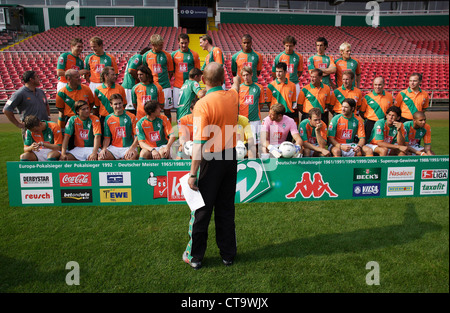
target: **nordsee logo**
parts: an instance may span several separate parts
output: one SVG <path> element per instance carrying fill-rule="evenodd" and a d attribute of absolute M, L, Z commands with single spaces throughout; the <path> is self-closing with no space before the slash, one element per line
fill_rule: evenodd
<path fill-rule="evenodd" d="M 380 183 L 375 183 L 377 184 L 354 184 L 353 187 L 353 197 L 375 196 L 380 196 Z"/>

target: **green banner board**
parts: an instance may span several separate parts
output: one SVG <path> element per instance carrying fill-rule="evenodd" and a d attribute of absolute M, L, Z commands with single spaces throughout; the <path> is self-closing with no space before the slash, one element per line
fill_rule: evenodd
<path fill-rule="evenodd" d="M 332 158 L 271 159 L 267 160 L 256 159 L 240 161 L 238 165 L 238 172 L 236 190 L 236 203 L 305 201 L 343 199 L 438 196 L 448 196 L 448 184 L 449 156 L 410 156 L 406 157 Z M 191 160 L 128 161 L 58 162 L 7 162 L 9 200 L 11 206 L 28 206 L 32 205 L 47 206 L 80 205 L 144 205 L 185 203 L 179 179 L 189 171 Z"/>

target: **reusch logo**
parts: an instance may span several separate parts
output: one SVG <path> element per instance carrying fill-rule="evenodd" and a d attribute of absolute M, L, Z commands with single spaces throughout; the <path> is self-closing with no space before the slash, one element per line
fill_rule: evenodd
<path fill-rule="evenodd" d="M 49 189 L 43 190 L 45 189 L 41 190 L 23 190 L 21 191 L 22 199 L 22 203 L 25 204 L 50 204 L 54 203 L 53 189 Z"/>

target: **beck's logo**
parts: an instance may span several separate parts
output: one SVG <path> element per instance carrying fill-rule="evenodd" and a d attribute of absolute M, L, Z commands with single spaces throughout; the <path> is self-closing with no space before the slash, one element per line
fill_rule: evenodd
<path fill-rule="evenodd" d="M 297 182 L 295 187 L 290 193 L 285 196 L 288 199 L 295 199 L 298 193 L 300 192 L 303 198 L 309 198 L 312 196 L 315 198 L 320 198 L 326 193 L 331 197 L 338 197 L 338 195 L 330 188 L 329 183 L 324 183 L 321 173 L 317 172 L 313 175 L 314 181 L 311 180 L 311 173 L 305 171 L 302 176 L 301 182 Z"/>

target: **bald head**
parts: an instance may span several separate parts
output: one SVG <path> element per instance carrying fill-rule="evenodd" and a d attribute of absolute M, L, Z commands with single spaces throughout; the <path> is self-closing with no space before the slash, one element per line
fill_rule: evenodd
<path fill-rule="evenodd" d="M 418 111 L 413 114 L 413 119 L 416 120 L 426 118 L 426 116 L 424 112 L 422 111 Z"/>
<path fill-rule="evenodd" d="M 221 86 L 224 80 L 224 69 L 222 65 L 218 63 L 214 62 L 212 62 L 207 65 L 206 66 L 203 72 L 203 76 L 205 83 L 211 87 Z"/>

